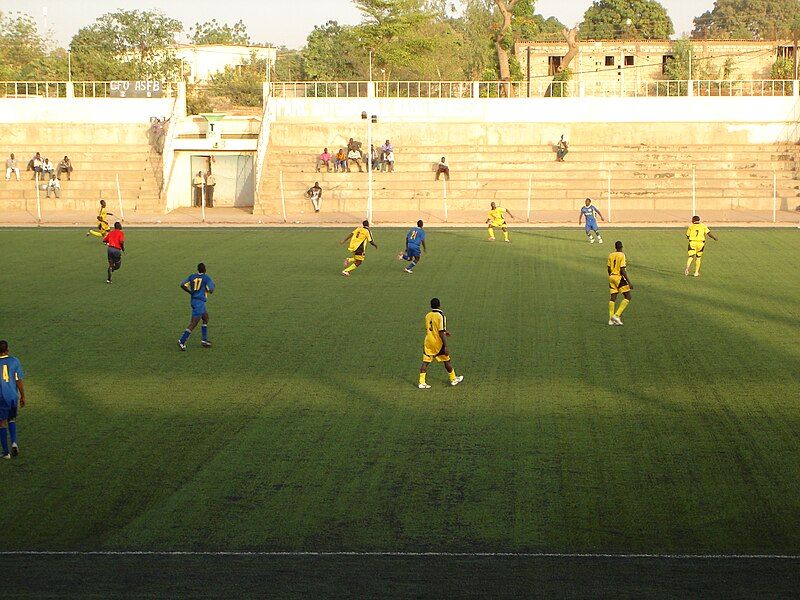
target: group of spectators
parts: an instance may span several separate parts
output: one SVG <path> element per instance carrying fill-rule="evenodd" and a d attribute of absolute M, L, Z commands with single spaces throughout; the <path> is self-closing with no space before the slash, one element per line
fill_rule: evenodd
<path fill-rule="evenodd" d="M 205 174 L 201 171 L 197 172 L 192 181 L 193 192 L 193 206 L 200 207 L 203 202 L 203 193 L 205 193 L 205 206 L 211 209 L 214 205 L 214 192 L 216 180 L 211 170 L 208 170 Z"/>
<path fill-rule="evenodd" d="M 60 198 L 60 193 L 61 187 L 60 182 L 62 174 L 66 174 L 67 180 L 71 180 L 71 175 L 73 171 L 73 167 L 71 161 L 68 156 L 64 156 L 62 160 L 55 166 L 48 157 L 42 158 L 40 152 L 36 152 L 32 158 L 27 162 L 26 172 L 33 172 L 32 180 L 39 180 L 44 182 L 42 186 L 47 193 L 48 199 L 52 191 L 56 198 Z M 5 180 L 9 181 L 12 174 L 20 181 L 20 172 L 19 163 L 14 153 L 11 153 L 5 164 L 6 169 L 5 174 Z"/>
<path fill-rule="evenodd" d="M 350 138 L 346 148 L 340 148 L 334 156 L 329 152 L 328 148 L 324 148 L 323 152 L 317 156 L 315 168 L 318 173 L 324 165 L 328 173 L 333 168 L 334 172 L 351 172 L 351 166 L 357 167 L 359 172 L 364 172 L 364 167 L 369 168 L 370 162 L 373 171 L 378 170 L 382 172 L 393 172 L 395 160 L 393 144 L 387 139 L 384 144 L 377 148 L 373 144 L 367 153 L 363 151 L 361 142 Z"/>

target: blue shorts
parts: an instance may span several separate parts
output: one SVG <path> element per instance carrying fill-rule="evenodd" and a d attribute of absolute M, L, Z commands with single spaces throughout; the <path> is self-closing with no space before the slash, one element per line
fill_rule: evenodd
<path fill-rule="evenodd" d="M 421 248 L 418 246 L 413 246 L 409 245 L 406 250 L 405 255 L 410 258 L 421 258 Z"/>
<path fill-rule="evenodd" d="M 597 232 L 598 228 L 596 220 L 591 220 L 591 221 L 587 219 L 585 225 L 585 229 L 587 233 L 591 231 L 593 231 Z"/>
<path fill-rule="evenodd" d="M 198 317 L 202 317 L 206 312 L 206 302 L 201 300 L 192 300 L 191 302 L 192 318 Z"/>
<path fill-rule="evenodd" d="M 16 419 L 18 410 L 18 406 L 15 404 L 10 406 L 4 402 L 5 401 L 0 400 L 0 421 L 5 421 L 12 420 Z"/>

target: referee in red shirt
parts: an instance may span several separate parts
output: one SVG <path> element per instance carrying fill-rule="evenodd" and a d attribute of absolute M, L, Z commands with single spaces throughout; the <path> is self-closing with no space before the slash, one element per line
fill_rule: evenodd
<path fill-rule="evenodd" d="M 112 272 L 121 268 L 122 253 L 125 250 L 124 245 L 125 236 L 120 222 L 115 222 L 114 227 L 102 240 L 108 247 L 107 253 L 108 257 L 107 283 L 112 284 Z"/>

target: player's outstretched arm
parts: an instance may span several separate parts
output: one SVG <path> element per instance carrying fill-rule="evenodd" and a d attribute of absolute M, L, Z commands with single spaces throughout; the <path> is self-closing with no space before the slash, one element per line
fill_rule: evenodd
<path fill-rule="evenodd" d="M 340 245 L 344 244 L 345 243 L 349 240 L 350 240 L 353 234 L 352 233 L 352 232 L 346 236 L 341 242 L 340 240 Z"/>
<path fill-rule="evenodd" d="M 506 212 L 512 219 L 515 219 L 514 215 L 512 214 L 510 210 L 506 209 L 505 213 Z"/>
<path fill-rule="evenodd" d="M 708 234 L 710 238 L 716 241 L 719 241 L 718 237 L 713 233 L 709 231 Z"/>
<path fill-rule="evenodd" d="M 422 240 L 421 246 L 422 244 L 423 251 L 427 253 L 427 249 L 426 245 L 425 240 Z"/>
<path fill-rule="evenodd" d="M 579 219 L 578 224 L 581 225 L 583 217 L 583 213 L 581 211 L 579 214 Z"/>
<path fill-rule="evenodd" d="M 19 403 L 21 407 L 25 407 L 25 394 L 23 381 L 19 378 L 16 382 L 17 389 L 19 394 Z"/>
<path fill-rule="evenodd" d="M 374 241 L 370 240 L 370 246 L 371 244 L 374 248 L 378 249 L 378 247 L 376 243 Z"/>
<path fill-rule="evenodd" d="M 601 212 L 595 207 L 595 211 L 602 221 L 606 221 L 605 220 Z"/>

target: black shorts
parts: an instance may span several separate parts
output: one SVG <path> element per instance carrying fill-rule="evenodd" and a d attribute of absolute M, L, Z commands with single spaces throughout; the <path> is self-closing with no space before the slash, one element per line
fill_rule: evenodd
<path fill-rule="evenodd" d="M 107 253 L 109 262 L 114 262 L 112 263 L 121 264 L 122 254 L 121 250 L 117 249 L 118 248 L 109 247 Z"/>

